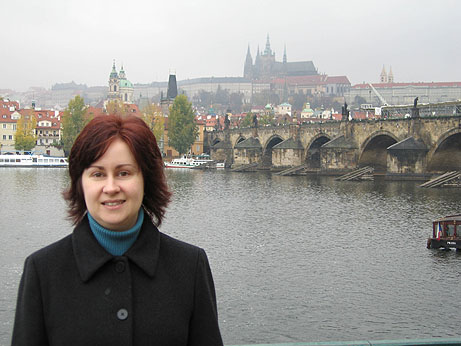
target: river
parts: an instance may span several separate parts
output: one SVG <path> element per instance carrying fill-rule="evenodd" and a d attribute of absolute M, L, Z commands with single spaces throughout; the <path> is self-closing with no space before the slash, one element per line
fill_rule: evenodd
<path fill-rule="evenodd" d="M 416 182 L 387 182 L 382 180 L 361 182 L 338 182 L 330 177 L 303 176 L 287 177 L 273 175 L 268 172 L 238 173 L 223 171 L 167 170 L 170 188 L 175 193 L 160 231 L 202 247 L 207 251 L 215 280 L 221 331 L 226 345 L 293 342 L 369 340 L 440 337 L 460 337 L 460 305 L 461 253 L 426 249 L 426 240 L 431 231 L 431 221 L 437 217 L 461 212 L 461 190 L 455 188 L 421 189 Z M 68 182 L 66 170 L 41 168 L 0 168 L 0 229 L 2 240 L 0 244 L 0 345 L 10 344 L 18 282 L 25 257 L 32 252 L 70 233 L 71 227 L 65 216 L 65 204 L 60 195 Z"/>

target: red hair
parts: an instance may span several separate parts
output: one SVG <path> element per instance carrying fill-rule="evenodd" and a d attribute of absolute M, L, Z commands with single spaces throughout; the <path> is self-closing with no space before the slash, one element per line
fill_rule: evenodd
<path fill-rule="evenodd" d="M 163 160 L 154 135 L 144 121 L 134 116 L 126 116 L 108 115 L 96 117 L 90 121 L 80 133 L 72 147 L 69 158 L 69 172 L 71 183 L 70 188 L 63 193 L 64 197 L 68 203 L 68 213 L 74 224 L 78 223 L 84 215 L 87 209 L 85 202 L 81 180 L 84 170 L 100 158 L 115 139 L 121 139 L 127 144 L 142 172 L 144 183 L 144 190 L 143 207 L 155 225 L 160 226 L 171 196 L 165 177 Z"/>

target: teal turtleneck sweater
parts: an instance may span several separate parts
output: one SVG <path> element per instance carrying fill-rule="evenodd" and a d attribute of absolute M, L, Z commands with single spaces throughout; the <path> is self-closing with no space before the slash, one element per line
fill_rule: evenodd
<path fill-rule="evenodd" d="M 89 212 L 87 213 L 90 227 L 95 237 L 99 243 L 104 249 L 110 253 L 115 256 L 121 256 L 133 245 L 137 238 L 141 229 L 144 217 L 144 213 L 143 208 L 140 208 L 136 224 L 130 229 L 125 231 L 115 231 L 109 230 L 103 227 L 96 222 Z"/>

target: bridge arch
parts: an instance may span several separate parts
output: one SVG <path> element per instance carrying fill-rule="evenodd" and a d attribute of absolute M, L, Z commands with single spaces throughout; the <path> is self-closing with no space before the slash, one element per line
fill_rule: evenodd
<path fill-rule="evenodd" d="M 400 141 L 395 135 L 390 132 L 381 130 L 374 133 L 367 138 L 360 147 L 358 163 L 358 167 L 369 166 L 374 168 L 375 172 L 386 172 L 387 168 L 387 148 L 392 145 Z"/>
<path fill-rule="evenodd" d="M 461 128 L 455 128 L 441 135 L 436 144 L 429 151 L 427 155 L 427 171 L 437 173 L 446 171 L 461 170 Z"/>
<path fill-rule="evenodd" d="M 234 147 L 238 144 L 245 140 L 246 138 L 243 136 L 239 136 L 236 141 L 234 145 Z"/>
<path fill-rule="evenodd" d="M 263 152 L 261 164 L 263 168 L 270 168 L 272 165 L 272 148 L 283 141 L 283 138 L 280 136 L 275 134 L 270 137 L 266 142 L 263 147 Z"/>
<path fill-rule="evenodd" d="M 324 133 L 320 133 L 313 137 L 309 144 L 307 146 L 305 152 L 305 157 L 304 161 L 306 165 L 310 168 L 321 168 L 320 151 L 320 147 L 330 141 L 331 137 Z"/>

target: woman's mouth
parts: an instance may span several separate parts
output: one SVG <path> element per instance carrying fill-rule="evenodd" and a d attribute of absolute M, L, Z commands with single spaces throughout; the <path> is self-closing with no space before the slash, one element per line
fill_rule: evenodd
<path fill-rule="evenodd" d="M 108 206 L 115 206 L 120 205 L 125 202 L 122 200 L 118 201 L 107 201 L 102 203 L 103 205 Z"/>

